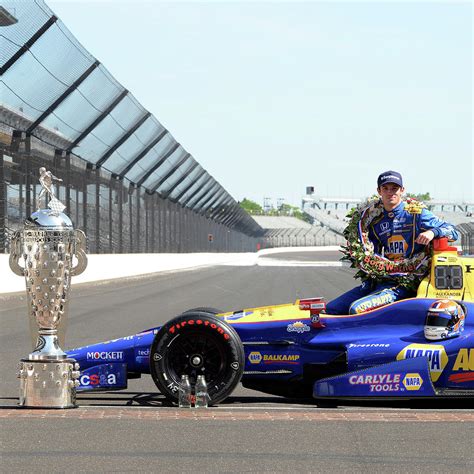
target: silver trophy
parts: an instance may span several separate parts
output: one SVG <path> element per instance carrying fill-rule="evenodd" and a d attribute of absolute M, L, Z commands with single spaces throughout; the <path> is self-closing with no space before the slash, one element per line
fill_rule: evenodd
<path fill-rule="evenodd" d="M 75 401 L 79 365 L 63 352 L 65 330 L 71 277 L 82 273 L 87 265 L 85 234 L 79 230 L 75 230 L 69 217 L 63 213 L 65 206 L 54 196 L 53 181 L 62 181 L 44 168 L 40 168 L 40 181 L 42 188 L 38 198 L 38 204 L 44 196 L 47 207 L 36 211 L 25 221 L 24 228 L 13 235 L 9 264 L 13 272 L 20 276 L 25 276 L 30 327 L 33 345 L 33 352 L 19 363 L 20 393 L 19 405 L 27 407 L 58 408 L 71 408 L 76 406 Z M 19 265 L 20 260 L 24 260 L 24 266 Z M 78 261 L 73 263 L 73 256 Z"/>

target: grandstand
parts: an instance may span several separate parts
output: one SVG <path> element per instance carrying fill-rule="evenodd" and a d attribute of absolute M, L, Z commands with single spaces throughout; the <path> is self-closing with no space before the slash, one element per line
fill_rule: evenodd
<path fill-rule="evenodd" d="M 329 245 L 340 245 L 345 242 L 343 237 L 329 227 L 318 221 L 314 221 L 312 225 L 295 217 L 283 216 L 252 216 L 260 227 L 264 229 L 263 244 L 265 248 L 282 247 L 326 246 Z"/>

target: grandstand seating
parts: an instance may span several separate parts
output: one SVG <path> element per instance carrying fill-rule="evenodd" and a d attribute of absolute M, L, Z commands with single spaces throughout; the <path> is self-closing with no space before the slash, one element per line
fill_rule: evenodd
<path fill-rule="evenodd" d="M 263 237 L 265 248 L 278 247 L 293 247 L 316 246 L 341 245 L 345 242 L 343 237 L 318 221 L 315 226 L 294 217 L 280 216 L 252 216 L 256 221 L 266 232 Z"/>

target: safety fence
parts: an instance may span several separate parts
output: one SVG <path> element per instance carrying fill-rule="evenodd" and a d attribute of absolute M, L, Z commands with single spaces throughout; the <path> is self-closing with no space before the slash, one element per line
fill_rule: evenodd
<path fill-rule="evenodd" d="M 40 165 L 46 167 L 63 180 L 56 188 L 58 198 L 67 205 L 65 212 L 70 216 L 75 226 L 85 231 L 88 238 L 88 251 L 95 253 L 176 252 L 224 252 L 255 251 L 262 240 L 231 228 L 209 217 L 208 213 L 200 213 L 184 207 L 168 199 L 163 199 L 156 193 L 151 194 L 142 189 L 114 178 L 103 170 L 91 170 L 80 160 L 49 159 L 45 157 L 29 156 L 2 153 L 0 147 L 0 252 L 9 251 L 9 238 L 13 231 L 21 227 L 25 219 L 41 205 L 37 199 L 41 187 L 37 178 Z"/>
<path fill-rule="evenodd" d="M 200 251 L 254 251 L 264 231 L 232 197 L 142 104 L 110 74 L 106 68 L 85 49 L 43 0 L 8 0 L 3 6 L 18 22 L 8 25 L 0 24 L 0 39 L 2 46 L 0 57 L 0 252 L 8 250 L 9 236 L 38 205 L 35 198 L 39 190 L 38 169 L 43 166 L 64 181 L 57 186 L 59 199 L 64 202 L 72 219 L 88 236 L 89 250 L 93 252 Z"/>

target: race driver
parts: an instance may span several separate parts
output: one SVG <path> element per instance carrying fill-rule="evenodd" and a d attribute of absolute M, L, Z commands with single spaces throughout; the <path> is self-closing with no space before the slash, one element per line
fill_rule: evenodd
<path fill-rule="evenodd" d="M 405 191 L 401 174 L 390 170 L 379 175 L 377 182 L 377 191 L 381 199 L 383 207 L 383 215 L 372 222 L 369 231 L 369 239 L 374 245 L 374 252 L 394 261 L 409 257 L 419 252 L 435 238 L 444 237 L 454 241 L 458 239 L 458 234 L 453 226 L 441 220 L 424 207 L 421 214 L 415 215 L 406 211 L 402 196 Z M 393 302 L 402 299 L 414 296 L 416 293 L 397 283 L 396 279 L 386 279 L 379 281 L 370 279 L 365 281 L 359 286 L 341 295 L 327 304 L 326 313 L 331 314 L 358 314 Z"/>

